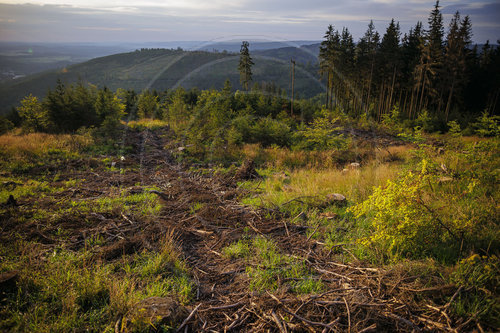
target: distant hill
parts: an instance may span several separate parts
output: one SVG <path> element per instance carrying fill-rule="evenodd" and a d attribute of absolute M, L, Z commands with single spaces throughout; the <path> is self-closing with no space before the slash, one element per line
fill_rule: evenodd
<path fill-rule="evenodd" d="M 231 80 L 234 89 L 241 89 L 239 82 L 239 73 L 237 69 L 239 57 L 238 53 L 220 52 L 191 51 L 160 49 L 144 49 L 131 52 L 117 54 L 93 59 L 79 64 L 67 66 L 62 69 L 47 71 L 22 78 L 0 85 L 0 112 L 5 113 L 13 106 L 17 105 L 22 98 L 30 93 L 40 97 L 44 96 L 49 88 L 55 87 L 57 79 L 61 79 L 65 83 L 73 83 L 79 80 L 102 87 L 106 86 L 114 91 L 119 88 L 133 89 L 139 92 L 145 89 L 165 90 L 181 86 L 187 89 L 195 87 L 200 89 L 221 88 L 227 78 Z M 290 93 L 290 73 L 291 69 L 290 58 L 295 58 L 297 62 L 295 88 L 296 96 L 311 97 L 323 91 L 322 85 L 317 80 L 317 66 L 311 53 L 301 49 L 288 47 L 277 49 L 251 52 L 255 65 L 253 69 L 253 82 L 274 82 L 280 87 Z"/>
<path fill-rule="evenodd" d="M 134 48 L 122 45 L 108 45 L 88 43 L 30 43 L 0 42 L 0 82 L 7 82 L 22 77 L 46 70 L 55 69 L 83 62 L 98 57 L 134 50 Z"/>
<path fill-rule="evenodd" d="M 314 49 L 310 49 L 303 46 L 299 48 L 295 47 L 287 47 L 272 49 L 264 50 L 260 50 L 253 52 L 254 55 L 258 55 L 270 57 L 283 60 L 288 62 L 292 59 L 301 64 L 310 64 L 312 65 L 318 62 L 318 53 Z"/>

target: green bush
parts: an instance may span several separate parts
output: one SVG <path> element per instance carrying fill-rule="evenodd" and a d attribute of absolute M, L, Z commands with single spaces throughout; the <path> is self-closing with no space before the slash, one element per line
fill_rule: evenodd
<path fill-rule="evenodd" d="M 296 149 L 315 150 L 345 150 L 349 145 L 349 141 L 343 134 L 339 134 L 340 127 L 335 126 L 335 122 L 339 119 L 336 118 L 332 120 L 325 117 L 316 118 L 310 126 L 306 127 L 305 126 L 298 130 L 294 135 L 295 147 Z"/>
<path fill-rule="evenodd" d="M 261 143 L 264 147 L 273 145 L 274 144 L 281 146 L 289 146 L 290 142 L 291 134 L 290 127 L 283 123 L 270 117 L 258 119 L 255 124 L 251 128 L 251 136 L 250 143 Z"/>
<path fill-rule="evenodd" d="M 500 327 L 500 299 L 498 295 L 500 294 L 500 261 L 498 257 L 494 255 L 490 256 L 482 256 L 474 254 L 460 261 L 451 276 L 451 281 L 464 289 L 453 304 L 452 309 L 457 315 L 468 317 L 473 316 L 485 322 L 492 327 L 496 328 Z"/>
<path fill-rule="evenodd" d="M 500 126 L 499 122 L 500 120 L 500 116 L 489 116 L 488 112 L 484 110 L 481 117 L 479 117 L 477 122 L 472 125 L 476 128 L 475 133 L 483 137 L 489 137 L 498 136 L 500 133 Z"/>

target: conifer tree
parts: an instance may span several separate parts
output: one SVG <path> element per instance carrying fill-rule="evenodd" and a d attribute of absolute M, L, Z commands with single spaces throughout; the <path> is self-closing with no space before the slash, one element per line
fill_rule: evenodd
<path fill-rule="evenodd" d="M 421 108 L 427 106 L 429 101 L 433 104 L 434 108 L 439 109 L 441 108 L 444 84 L 442 78 L 444 51 L 444 31 L 443 20 L 439 4 L 439 0 L 437 0 L 435 4 L 434 8 L 431 12 L 428 20 L 429 28 L 426 35 L 426 40 L 427 42 L 422 53 L 424 57 L 423 62 L 425 64 L 424 69 L 424 80 L 423 85 L 427 87 L 427 93 L 431 100 L 426 102 L 421 105 Z"/>
<path fill-rule="evenodd" d="M 334 30 L 333 26 L 329 25 L 324 37 L 325 40 L 321 42 L 319 55 L 320 67 L 320 75 L 325 76 L 326 74 L 327 84 L 327 89 L 326 104 L 327 108 L 332 108 L 334 75 L 335 71 L 336 63 L 338 60 L 338 53 L 340 41 L 340 36 L 338 31 Z"/>
<path fill-rule="evenodd" d="M 243 88 L 248 91 L 249 87 L 249 84 L 252 80 L 252 72 L 251 68 L 254 64 L 250 55 L 249 48 L 249 44 L 247 41 L 243 41 L 240 50 L 240 57 L 239 62 L 238 69 L 240 73 L 240 82 Z"/>

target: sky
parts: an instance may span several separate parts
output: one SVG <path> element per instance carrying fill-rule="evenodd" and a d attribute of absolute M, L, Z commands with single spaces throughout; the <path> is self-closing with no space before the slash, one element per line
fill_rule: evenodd
<path fill-rule="evenodd" d="M 225 41 L 242 39 L 283 41 L 298 40 L 321 40 L 329 24 L 340 30 L 346 25 L 357 41 L 365 31 L 369 22 L 373 20 L 378 31 L 382 34 L 392 18 L 400 22 L 402 34 L 406 32 L 418 21 L 423 21 L 426 28 L 428 16 L 434 5 L 435 0 L 207 0 L 113 0 L 109 1 L 95 0 L 51 0 L 47 1 L 33 0 L 0 0 L 0 41 L 43 42 L 59 42 L 126 43 L 180 41 Z M 446 27 L 451 16 L 458 10 L 461 14 L 470 16 L 473 28 L 473 39 L 475 43 L 496 42 L 500 37 L 500 0 L 442 0 L 440 4 Z"/>

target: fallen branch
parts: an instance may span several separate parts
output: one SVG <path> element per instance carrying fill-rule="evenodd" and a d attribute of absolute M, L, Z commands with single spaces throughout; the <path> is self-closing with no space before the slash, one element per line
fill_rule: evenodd
<path fill-rule="evenodd" d="M 335 329 L 330 325 L 319 322 L 314 322 L 300 316 L 284 308 L 283 310 L 287 313 L 300 320 L 303 321 L 303 322 L 313 326 L 319 326 L 327 328 L 333 331 L 335 331 Z"/>
<path fill-rule="evenodd" d="M 219 310 L 233 308 L 243 304 L 245 303 L 241 301 L 234 304 L 227 305 L 215 307 L 212 307 L 205 309 L 199 311 L 201 312 L 215 310 Z"/>
<path fill-rule="evenodd" d="M 198 309 L 201 305 L 203 303 L 200 303 L 192 310 L 188 317 L 184 320 L 176 331 L 176 333 L 180 332 L 182 329 L 187 323 L 194 315 Z"/>

